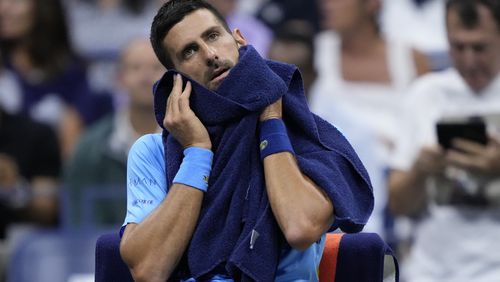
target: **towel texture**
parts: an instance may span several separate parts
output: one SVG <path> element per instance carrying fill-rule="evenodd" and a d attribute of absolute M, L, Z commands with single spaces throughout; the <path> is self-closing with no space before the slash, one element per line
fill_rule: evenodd
<path fill-rule="evenodd" d="M 305 98 L 301 76 L 295 66 L 262 59 L 252 46 L 245 46 L 240 49 L 240 58 L 216 92 L 210 91 L 191 79 L 193 90 L 190 101 L 190 106 L 206 127 L 210 135 L 214 153 L 213 165 L 198 224 L 184 257 L 177 269 L 177 275 L 203 279 L 224 269 L 239 280 L 273 281 L 281 249 L 287 246 L 273 215 L 267 196 L 262 164 L 259 157 L 259 137 L 258 133 L 259 115 L 264 108 L 283 97 L 283 118 L 301 170 L 326 192 L 333 202 L 336 220 L 330 230 L 340 227 L 344 232 L 360 232 L 373 209 L 373 194 L 368 174 L 352 148 L 341 133 L 334 127 L 310 112 Z M 182 161 L 182 148 L 175 139 L 164 129 L 163 136 L 165 148 L 166 176 L 169 187 Z M 159 125 L 163 127 L 167 99 L 172 87 L 173 76 L 176 72 L 171 70 L 154 86 L 155 114 Z M 254 242 L 251 249 L 251 236 Z"/>

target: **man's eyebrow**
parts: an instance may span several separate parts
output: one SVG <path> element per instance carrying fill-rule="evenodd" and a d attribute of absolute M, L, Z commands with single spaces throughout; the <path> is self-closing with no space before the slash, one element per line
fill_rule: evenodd
<path fill-rule="evenodd" d="M 210 27 L 204 31 L 201 35 L 202 38 L 207 38 L 212 32 L 216 31 L 220 31 L 221 27 L 217 25 L 213 25 L 215 26 Z M 179 53 L 175 55 L 177 56 L 182 59 L 182 55 L 184 51 L 194 46 L 196 46 L 196 42 L 195 41 L 192 41 L 188 42 L 181 48 Z"/>
<path fill-rule="evenodd" d="M 210 27 L 201 34 L 202 38 L 205 38 L 209 36 L 212 32 L 216 31 L 220 31 L 221 29 L 222 28 L 218 25 L 217 25 Z"/>

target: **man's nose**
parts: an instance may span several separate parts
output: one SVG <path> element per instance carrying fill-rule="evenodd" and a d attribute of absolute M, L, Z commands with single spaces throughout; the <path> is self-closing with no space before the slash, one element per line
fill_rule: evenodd
<path fill-rule="evenodd" d="M 470 47 L 468 47 L 463 50 L 462 57 L 464 65 L 468 67 L 472 67 L 476 64 L 478 56 L 478 52 L 472 48 Z"/>
<path fill-rule="evenodd" d="M 205 44 L 204 49 L 205 49 L 205 53 L 207 66 L 212 67 L 218 59 L 219 59 L 215 48 L 212 46 Z"/>

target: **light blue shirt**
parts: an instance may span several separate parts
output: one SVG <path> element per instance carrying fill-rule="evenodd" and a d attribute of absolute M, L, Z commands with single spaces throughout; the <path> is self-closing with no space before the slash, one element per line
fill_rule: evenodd
<path fill-rule="evenodd" d="M 140 138 L 135 142 L 130 151 L 128 156 L 127 175 L 127 212 L 124 224 L 133 223 L 140 223 L 163 201 L 168 193 L 165 174 L 164 149 L 161 134 L 149 134 Z M 288 281 L 318 281 L 317 271 L 319 266 L 326 238 L 324 235 L 320 240 L 312 245 L 304 251 L 300 251 L 290 248 L 282 250 L 278 267 L 275 281 L 281 282 Z M 234 281 L 224 276 L 218 275 L 213 277 L 211 281 Z M 189 279 L 185 281 L 193 282 L 197 280 Z"/>

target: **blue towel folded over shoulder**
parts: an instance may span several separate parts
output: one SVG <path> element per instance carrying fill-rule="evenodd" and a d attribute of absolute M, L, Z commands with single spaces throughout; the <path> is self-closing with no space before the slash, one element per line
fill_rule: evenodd
<path fill-rule="evenodd" d="M 310 112 L 305 98 L 301 76 L 295 66 L 262 59 L 252 46 L 240 47 L 240 59 L 215 93 L 192 80 L 193 90 L 190 101 L 190 106 L 206 127 L 210 135 L 214 153 L 213 166 L 198 223 L 189 246 L 176 271 L 178 277 L 204 279 L 216 273 L 226 272 L 239 280 L 273 281 L 278 263 L 281 249 L 288 246 L 285 241 L 273 215 L 266 193 L 263 167 L 259 157 L 259 144 L 258 129 L 260 112 L 267 106 L 283 97 L 283 118 L 301 170 L 326 192 L 335 207 L 335 220 L 331 230 L 339 228 L 346 232 L 359 232 L 367 221 L 374 205 L 372 189 L 367 172 L 354 151 L 342 134 L 334 127 Z M 182 147 L 165 129 L 163 135 L 165 151 L 167 185 L 170 187 L 182 161 Z M 171 91 L 174 71 L 168 71 L 156 85 L 154 90 L 156 119 L 162 128 L 168 95 Z"/>

